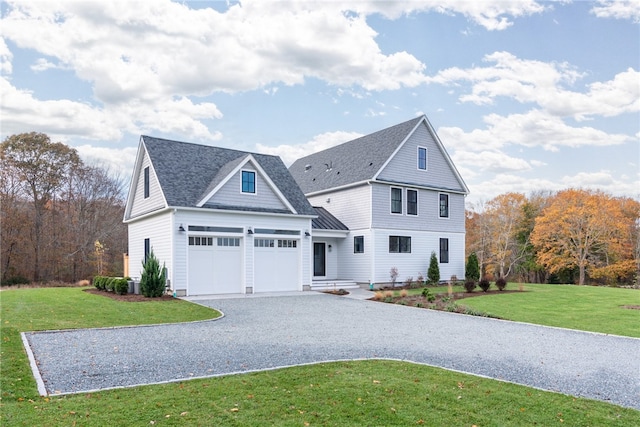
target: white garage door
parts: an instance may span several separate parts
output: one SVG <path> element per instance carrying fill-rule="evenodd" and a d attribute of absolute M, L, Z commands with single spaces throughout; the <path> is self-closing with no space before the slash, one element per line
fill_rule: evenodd
<path fill-rule="evenodd" d="M 300 249 L 299 240 L 293 239 L 270 239 L 256 238 L 254 241 L 254 257 L 255 261 L 254 286 L 254 292 L 296 291 L 300 290 L 299 281 L 299 254 Z"/>
<path fill-rule="evenodd" d="M 241 239 L 230 237 L 211 237 L 189 236 L 188 269 L 189 295 L 242 293 L 242 258 Z"/>

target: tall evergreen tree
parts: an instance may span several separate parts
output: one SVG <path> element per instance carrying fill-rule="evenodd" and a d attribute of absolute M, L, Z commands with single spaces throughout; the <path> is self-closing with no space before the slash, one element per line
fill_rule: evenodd
<path fill-rule="evenodd" d="M 166 284 L 166 271 L 164 263 L 162 269 L 160 268 L 158 259 L 157 259 L 152 250 L 151 249 L 146 261 L 143 261 L 143 269 L 140 284 L 140 290 L 143 295 L 147 297 L 160 297 L 164 293 Z"/>

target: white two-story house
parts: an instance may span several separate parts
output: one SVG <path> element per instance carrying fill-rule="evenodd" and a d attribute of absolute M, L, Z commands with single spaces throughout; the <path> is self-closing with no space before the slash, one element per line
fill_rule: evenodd
<path fill-rule="evenodd" d="M 427 119 L 423 116 L 300 159 L 288 169 L 278 157 L 145 136 L 141 137 L 124 215 L 129 231 L 129 274 L 135 278 L 141 275 L 142 263 L 152 251 L 167 269 L 170 288 L 178 295 L 297 291 L 337 287 L 381 285 L 391 282 L 390 268 L 398 269 L 398 281 L 426 274 L 432 250 L 438 255 L 441 278 L 464 277 L 464 250 L 465 228 L 464 199 L 468 189 Z"/>
<path fill-rule="evenodd" d="M 337 227 L 313 225 L 313 282 L 319 285 L 328 285 L 336 281 L 352 280 L 360 284 L 387 285 L 392 279 L 389 271 L 395 267 L 398 272 L 397 280 L 401 282 L 410 277 L 426 276 L 432 251 L 438 256 L 441 279 L 447 280 L 453 275 L 464 279 L 465 261 L 465 199 L 468 189 L 430 123 L 425 115 L 297 160 L 289 169 L 294 178 L 312 205 L 325 210 L 342 223 Z"/>

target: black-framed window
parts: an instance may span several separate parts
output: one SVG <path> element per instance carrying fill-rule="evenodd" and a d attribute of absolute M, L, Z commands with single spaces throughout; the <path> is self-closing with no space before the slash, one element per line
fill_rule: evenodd
<path fill-rule="evenodd" d="M 411 237 L 407 236 L 389 236 L 389 253 L 411 253 Z"/>
<path fill-rule="evenodd" d="M 145 238 L 144 241 L 144 262 L 146 263 L 151 251 L 150 240 L 149 238 Z"/>
<path fill-rule="evenodd" d="M 148 166 L 144 168 L 144 198 L 148 198 L 150 195 L 150 185 L 149 181 L 150 177 L 149 172 L 149 168 Z"/>
<path fill-rule="evenodd" d="M 242 171 L 242 192 L 245 193 L 254 193 L 256 192 L 255 183 L 255 172 L 251 171 Z"/>
<path fill-rule="evenodd" d="M 418 215 L 418 191 L 416 190 L 412 190 L 408 189 L 407 192 L 407 215 Z"/>
<path fill-rule="evenodd" d="M 354 253 L 364 253 L 364 236 L 354 236 Z"/>
<path fill-rule="evenodd" d="M 449 216 L 449 196 L 446 194 L 440 194 L 439 197 L 439 217 L 442 218 L 448 218 Z"/>
<path fill-rule="evenodd" d="M 424 147 L 418 147 L 418 169 L 421 170 L 427 170 L 427 149 Z"/>
<path fill-rule="evenodd" d="M 439 262 L 442 263 L 448 263 L 449 261 L 449 239 L 447 238 L 440 238 L 440 246 L 440 253 Z"/>
<path fill-rule="evenodd" d="M 398 214 L 402 214 L 402 188 L 396 188 L 392 187 L 391 190 L 391 213 Z"/>

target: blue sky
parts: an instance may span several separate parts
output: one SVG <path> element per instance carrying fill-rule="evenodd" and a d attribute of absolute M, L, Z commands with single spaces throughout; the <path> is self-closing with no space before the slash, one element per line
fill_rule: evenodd
<path fill-rule="evenodd" d="M 2 1 L 0 57 L 1 137 L 23 132 L 40 131 L 77 149 L 86 162 L 105 165 L 128 181 L 140 134 L 279 155 L 289 164 L 299 157 L 424 114 L 429 118 L 469 188 L 468 205 L 477 206 L 504 192 L 556 191 L 569 187 L 600 189 L 615 195 L 640 198 L 640 1 L 394 1 L 234 1 L 49 1 Z"/>

